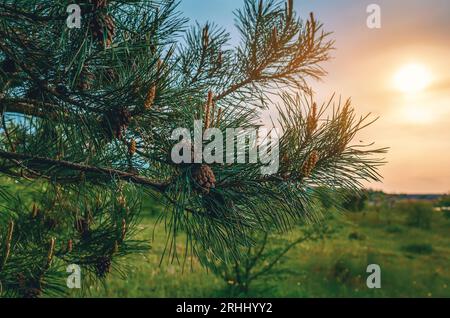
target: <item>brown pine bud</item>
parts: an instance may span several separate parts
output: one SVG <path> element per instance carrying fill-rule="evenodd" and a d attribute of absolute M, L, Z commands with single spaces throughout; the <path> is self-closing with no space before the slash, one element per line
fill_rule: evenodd
<path fill-rule="evenodd" d="M 37 207 L 35 203 L 33 203 L 32 211 L 31 214 L 32 218 L 36 218 L 39 213 L 39 209 Z"/>
<path fill-rule="evenodd" d="M 126 198 L 121 194 L 120 194 L 117 199 L 117 202 L 120 207 L 124 208 L 126 205 Z"/>
<path fill-rule="evenodd" d="M 132 139 L 129 144 L 128 147 L 128 151 L 131 157 L 132 156 L 136 153 L 137 148 L 136 141 L 133 139 Z"/>
<path fill-rule="evenodd" d="M 209 28 L 208 24 L 203 28 L 202 33 L 202 43 L 204 48 L 207 48 L 209 44 Z"/>
<path fill-rule="evenodd" d="M 5 265 L 10 254 L 11 249 L 11 245 L 14 228 L 14 221 L 11 220 L 9 223 L 6 237 L 5 248 L 5 252 L 4 257 L 2 263 L 0 263 L 0 269 L 2 269 L 4 265 Z"/>
<path fill-rule="evenodd" d="M 163 64 L 163 61 L 160 59 L 158 59 L 157 64 L 157 73 L 159 74 L 161 72 Z"/>
<path fill-rule="evenodd" d="M 308 115 L 307 120 L 306 134 L 308 138 L 312 136 L 312 135 L 317 128 L 318 121 L 317 114 L 317 104 L 313 102 L 313 106 L 312 106 Z"/>
<path fill-rule="evenodd" d="M 208 98 L 204 108 L 204 123 L 205 129 L 208 129 L 210 124 L 210 115 L 211 109 L 213 106 L 213 94 L 211 90 L 208 93 Z"/>
<path fill-rule="evenodd" d="M 288 20 L 290 20 L 292 18 L 293 12 L 293 0 L 288 0 L 285 5 L 286 7 L 286 15 Z"/>
<path fill-rule="evenodd" d="M 121 236 L 122 242 L 125 238 L 127 230 L 127 226 L 126 221 L 125 219 L 122 219 L 122 223 Z"/>
<path fill-rule="evenodd" d="M 303 163 L 302 172 L 302 176 L 307 177 L 309 177 L 316 166 L 316 165 L 320 158 L 318 151 L 314 150 L 314 152 L 313 150 L 304 164 Z"/>
<path fill-rule="evenodd" d="M 148 91 L 147 94 L 144 105 L 145 110 L 148 110 L 152 108 L 156 95 L 156 86 L 157 85 L 153 84 Z"/>
<path fill-rule="evenodd" d="M 117 241 L 117 239 L 114 244 L 113 250 L 113 254 L 115 254 L 119 252 L 119 245 Z"/>
<path fill-rule="evenodd" d="M 70 238 L 67 244 L 67 253 L 71 253 L 73 249 L 73 240 L 71 239 Z"/>
<path fill-rule="evenodd" d="M 55 246 L 55 238 L 51 238 L 50 243 L 50 247 L 47 256 L 47 261 L 46 266 L 48 267 L 50 266 L 53 259 Z"/>

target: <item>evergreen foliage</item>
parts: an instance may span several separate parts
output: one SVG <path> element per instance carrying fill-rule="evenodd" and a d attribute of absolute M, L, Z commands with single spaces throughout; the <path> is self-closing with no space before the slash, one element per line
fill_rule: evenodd
<path fill-rule="evenodd" d="M 78 263 L 93 278 L 102 278 L 116 266 L 121 256 L 146 251 L 147 243 L 132 240 L 143 201 L 150 196 L 164 204 L 166 208 L 161 218 L 168 231 L 166 255 L 170 260 L 187 259 L 200 253 L 228 262 L 239 258 L 242 248 L 253 246 L 253 233 L 274 228 L 278 231 L 287 231 L 299 220 L 317 219 L 314 208 L 319 188 L 328 191 L 343 189 L 357 191 L 363 181 L 379 180 L 377 168 L 383 161 L 377 157 L 386 150 L 350 143 L 356 134 L 370 123 L 367 116 L 358 118 L 350 102 L 333 97 L 322 105 L 315 102 L 306 80 L 322 78 L 325 74 L 320 63 L 329 60 L 333 42 L 313 14 L 303 20 L 293 11 L 293 2 L 244 0 L 243 8 L 236 12 L 236 23 L 242 39 L 236 48 L 229 45 L 230 37 L 227 31 L 211 23 L 189 27 L 173 0 L 80 0 L 82 23 L 80 29 L 69 29 L 66 25 L 68 0 L 2 0 L 0 4 L 0 174 L 29 187 L 26 192 L 17 192 L 0 183 L 0 295 L 11 297 L 36 297 L 43 294 L 58 295 L 65 293 L 65 266 Z M 269 176 L 260 174 L 261 164 L 212 164 L 203 169 L 207 177 L 208 191 L 200 191 L 195 181 L 198 166 L 194 164 L 175 164 L 169 159 L 174 142 L 170 137 L 173 130 L 179 127 L 193 128 L 194 119 L 215 118 L 214 125 L 223 131 L 227 128 L 257 128 L 261 126 L 260 111 L 277 102 L 282 133 L 279 146 L 281 162 L 279 173 Z M 185 252 L 179 255 L 176 246 L 181 233 L 186 233 Z"/>

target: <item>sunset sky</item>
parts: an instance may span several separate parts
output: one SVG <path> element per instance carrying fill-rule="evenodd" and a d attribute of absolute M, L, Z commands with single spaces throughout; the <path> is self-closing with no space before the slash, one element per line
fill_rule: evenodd
<path fill-rule="evenodd" d="M 322 82 L 309 81 L 317 94 L 317 100 L 322 101 L 335 92 L 351 99 L 358 112 L 362 114 L 369 112 L 381 118 L 371 127 L 367 128 L 359 138 L 365 141 L 375 141 L 378 146 L 391 148 L 386 158 L 388 163 L 381 171 L 384 178 L 383 183 L 371 183 L 369 187 L 395 193 L 441 193 L 450 192 L 450 0 L 403 0 L 365 1 L 343 0 L 330 1 L 322 0 L 294 0 L 296 11 L 305 18 L 311 10 L 324 25 L 326 31 L 332 31 L 336 44 L 332 60 L 323 65 L 329 73 Z M 227 28 L 236 42 L 240 38 L 233 24 L 233 10 L 242 6 L 244 0 L 182 0 L 179 8 L 193 20 L 201 22 L 212 21 Z M 381 29 L 369 29 L 366 24 L 367 16 L 366 7 L 373 3 L 381 6 Z"/>

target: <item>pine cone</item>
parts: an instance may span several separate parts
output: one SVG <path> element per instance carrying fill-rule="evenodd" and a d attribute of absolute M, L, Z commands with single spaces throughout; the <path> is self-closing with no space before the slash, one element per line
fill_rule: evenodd
<path fill-rule="evenodd" d="M 192 175 L 196 183 L 201 189 L 203 193 L 207 194 L 209 193 L 211 188 L 215 188 L 216 179 L 213 171 L 208 165 L 204 164 L 202 164 L 194 169 Z"/>
<path fill-rule="evenodd" d="M 315 151 L 312 151 L 307 160 L 304 164 L 302 168 L 302 174 L 305 178 L 306 177 L 310 176 L 320 158 L 319 155 L 318 151 L 314 150 Z"/>
<path fill-rule="evenodd" d="M 110 257 L 106 256 L 103 256 L 98 259 L 97 260 L 95 266 L 96 275 L 100 278 L 105 278 L 108 273 L 110 273 L 111 269 L 112 262 Z"/>
<path fill-rule="evenodd" d="M 128 149 L 128 151 L 131 157 L 132 156 L 136 153 L 137 148 L 136 141 L 133 139 L 132 139 L 129 144 Z"/>
<path fill-rule="evenodd" d="M 113 68 L 109 68 L 105 70 L 103 75 L 107 82 L 112 83 L 116 81 L 117 81 L 118 77 L 117 71 Z"/>
<path fill-rule="evenodd" d="M 78 89 L 83 91 L 91 89 L 94 81 L 95 80 L 95 76 L 87 67 L 83 67 L 79 77 L 79 81 L 77 87 Z"/>
<path fill-rule="evenodd" d="M 110 47 L 112 43 L 115 32 L 115 24 L 113 18 L 107 14 L 100 13 L 95 15 L 91 21 L 90 28 L 94 39 L 103 46 Z"/>
<path fill-rule="evenodd" d="M 125 130 L 128 126 L 131 120 L 131 113 L 125 108 L 118 109 L 113 109 L 107 112 L 104 118 L 103 127 L 108 136 L 112 136 L 116 138 L 121 139 Z"/>

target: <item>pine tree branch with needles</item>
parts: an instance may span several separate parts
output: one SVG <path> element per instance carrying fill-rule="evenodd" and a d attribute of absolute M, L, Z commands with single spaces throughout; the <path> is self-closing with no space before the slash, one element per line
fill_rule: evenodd
<path fill-rule="evenodd" d="M 301 19 L 293 9 L 293 1 L 266 1 L 246 0 L 234 14 L 241 41 L 233 48 L 229 32 L 213 23 L 189 25 L 173 0 L 138 0 L 128 1 L 86 0 L 79 3 L 83 15 L 80 29 L 69 29 L 66 24 L 68 1 L 4 0 L 0 5 L 0 209 L 0 295 L 11 297 L 32 297 L 66 294 L 63 278 L 67 264 L 78 264 L 88 271 L 90 281 L 103 280 L 113 269 L 122 273 L 121 256 L 148 250 L 148 244 L 133 239 L 143 202 L 151 197 L 164 205 L 161 217 L 167 231 L 166 248 L 161 257 L 173 261 L 179 261 L 177 244 L 181 233 L 186 234 L 184 260 L 201 254 L 225 262 L 238 261 L 243 250 L 254 246 L 253 234 L 261 230 L 288 231 L 300 220 L 315 220 L 319 218 L 314 202 L 320 191 L 359 191 L 363 182 L 381 179 L 378 170 L 387 149 L 353 143 L 359 132 L 372 122 L 371 117 L 358 117 L 350 102 L 333 97 L 321 106 L 314 99 L 309 82 L 326 76 L 321 64 L 329 59 L 335 44 L 313 13 Z M 181 127 L 194 131 L 194 120 L 203 120 L 204 128 L 215 128 L 223 132 L 230 128 L 255 129 L 263 128 L 262 111 L 278 102 L 278 108 L 273 114 L 281 131 L 279 137 L 280 169 L 273 175 L 261 174 L 262 163 L 175 163 L 170 157 L 176 141 L 171 138 L 174 130 Z M 23 193 L 9 184 L 27 186 Z M 242 151 L 248 156 L 251 147 L 247 144 Z"/>

